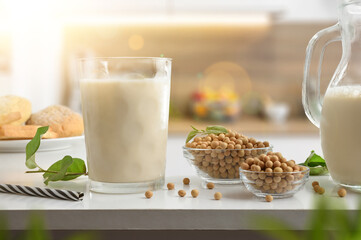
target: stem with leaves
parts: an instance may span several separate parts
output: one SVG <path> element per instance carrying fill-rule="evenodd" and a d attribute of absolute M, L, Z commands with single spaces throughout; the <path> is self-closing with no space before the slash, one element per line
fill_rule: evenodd
<path fill-rule="evenodd" d="M 26 160 L 25 165 L 30 169 L 38 169 L 36 170 L 26 171 L 26 173 L 43 173 L 44 182 L 46 185 L 51 181 L 66 181 L 71 180 L 83 175 L 88 175 L 86 168 L 85 161 L 79 158 L 74 158 L 68 155 L 53 164 L 46 170 L 40 167 L 36 162 L 35 158 L 35 154 L 40 146 L 41 140 L 42 135 L 48 131 L 49 127 L 47 126 L 45 127 L 39 127 L 33 139 L 27 144 L 26 149 Z"/>

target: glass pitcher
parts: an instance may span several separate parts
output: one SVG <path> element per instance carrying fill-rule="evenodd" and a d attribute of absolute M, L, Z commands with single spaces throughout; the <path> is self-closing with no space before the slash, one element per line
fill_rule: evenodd
<path fill-rule="evenodd" d="M 333 26 L 320 31 L 311 39 L 307 48 L 304 75 L 302 99 L 305 112 L 310 121 L 316 126 L 320 128 L 321 142 L 324 157 L 326 161 L 332 179 L 337 183 L 354 188 L 361 189 L 361 0 L 345 0 L 340 1 L 339 12 L 339 20 L 337 24 Z M 342 56 L 339 64 L 335 71 L 324 96 L 321 96 L 320 89 L 320 81 L 322 61 L 325 50 L 328 44 L 335 41 L 342 41 Z"/>

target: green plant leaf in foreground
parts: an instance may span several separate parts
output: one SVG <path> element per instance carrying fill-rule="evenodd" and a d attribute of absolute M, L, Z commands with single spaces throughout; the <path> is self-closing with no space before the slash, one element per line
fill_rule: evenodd
<path fill-rule="evenodd" d="M 26 163 L 25 161 L 26 166 L 30 169 L 33 169 L 37 167 L 41 168 L 36 164 L 35 159 L 35 154 L 38 149 L 39 148 L 42 135 L 43 135 L 47 132 L 49 127 L 47 126 L 43 127 L 40 127 L 38 128 L 36 133 L 32 140 L 27 144 L 26 149 Z"/>
<path fill-rule="evenodd" d="M 321 197 L 316 199 L 315 207 L 305 222 L 306 231 L 294 231 L 292 226 L 285 220 L 265 215 L 254 216 L 251 222 L 253 227 L 261 229 L 261 233 L 269 236 L 273 239 L 284 240 L 330 240 L 328 239 L 337 240 L 361 240 L 361 210 L 360 212 L 361 202 L 359 202 L 359 209 L 353 214 L 350 213 L 345 204 L 347 202 L 342 202 L 335 199 L 323 196 L 319 196 Z"/>
<path fill-rule="evenodd" d="M 309 156 L 304 163 L 300 164 L 301 165 L 306 166 L 310 168 L 310 175 L 321 175 L 326 174 L 328 173 L 328 169 L 325 161 L 322 157 L 316 154 L 315 151 L 312 150 Z"/>
<path fill-rule="evenodd" d="M 78 233 L 77 233 L 65 239 L 66 240 L 94 240 L 99 239 L 99 238 L 98 234 L 93 232 L 92 230 L 91 232 L 87 232 L 83 233 L 84 232 Z"/>
<path fill-rule="evenodd" d="M 302 240 L 302 237 L 298 235 L 295 231 L 293 231 L 291 226 L 286 223 L 286 222 L 276 218 L 269 216 L 264 215 L 262 216 L 255 216 L 251 218 L 251 222 L 252 226 L 256 226 L 258 228 L 262 229 L 267 235 L 279 240 Z"/>
<path fill-rule="evenodd" d="M 305 237 L 306 239 L 315 240 L 325 240 L 330 239 L 328 235 L 330 234 L 327 231 L 327 226 L 333 225 L 330 222 L 330 221 L 333 215 L 328 212 L 328 209 L 329 211 L 331 207 L 330 205 L 330 201 L 328 200 L 323 196 L 320 197 L 322 198 L 316 199 L 315 206 L 316 207 L 314 211 L 313 211 L 309 220 L 307 223 L 309 228 L 310 228 L 310 231 L 306 232 L 306 236 Z"/>
<path fill-rule="evenodd" d="M 51 239 L 50 232 L 46 230 L 44 217 L 43 216 L 36 213 L 34 214 L 30 215 L 30 218 L 28 224 L 28 229 L 20 239 L 25 240 L 49 240 Z"/>
<path fill-rule="evenodd" d="M 73 157 L 67 155 L 63 159 L 56 162 L 48 168 L 44 174 L 43 173 L 44 182 L 46 185 L 51 181 L 67 181 L 72 180 L 82 175 L 86 175 L 86 167 L 85 163 L 82 159 L 76 158 L 71 158 Z"/>
<path fill-rule="evenodd" d="M 0 217 L 0 240 L 6 240 L 10 239 L 10 232 L 8 227 L 8 223 L 6 218 L 3 212 L 2 214 L 1 212 Z"/>

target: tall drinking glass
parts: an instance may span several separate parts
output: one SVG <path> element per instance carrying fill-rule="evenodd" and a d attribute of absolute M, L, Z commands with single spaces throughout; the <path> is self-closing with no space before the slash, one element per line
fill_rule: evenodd
<path fill-rule="evenodd" d="M 106 193 L 123 193 L 140 192 L 160 188 L 164 183 L 166 159 L 166 150 L 168 126 L 171 70 L 171 59 L 163 58 L 135 58 L 117 57 L 115 58 L 92 58 L 79 60 L 79 76 L 85 131 L 85 138 L 91 191 Z"/>

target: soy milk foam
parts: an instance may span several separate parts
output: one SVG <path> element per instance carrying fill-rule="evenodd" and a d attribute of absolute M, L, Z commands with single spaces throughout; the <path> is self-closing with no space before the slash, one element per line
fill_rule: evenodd
<path fill-rule="evenodd" d="M 95 181 L 113 183 L 123 183 L 151 181 L 164 177 L 166 154 L 167 132 L 169 108 L 169 82 L 166 78 L 142 79 L 123 79 L 83 79 L 79 82 L 81 88 L 87 150 L 87 159 L 90 179 Z"/>
<path fill-rule="evenodd" d="M 353 185 L 361 185 L 361 86 L 343 86 L 328 89 L 323 102 L 322 114 L 320 127 L 321 133 L 321 141 L 323 153 L 332 178 L 337 182 Z"/>

